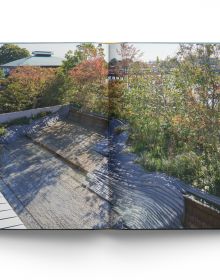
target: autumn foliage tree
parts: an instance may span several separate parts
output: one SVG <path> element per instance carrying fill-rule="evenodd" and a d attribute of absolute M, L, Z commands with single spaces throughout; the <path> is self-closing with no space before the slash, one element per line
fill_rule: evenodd
<path fill-rule="evenodd" d="M 90 43 L 83 43 L 79 45 L 78 44 L 75 51 L 74 52 L 71 50 L 68 51 L 65 56 L 65 60 L 63 62 L 62 68 L 64 72 L 68 72 L 68 71 L 84 61 L 96 58 L 104 58 L 104 50 L 100 44 L 98 44 L 97 48 L 94 44 Z"/>
<path fill-rule="evenodd" d="M 107 64 L 102 57 L 96 57 L 84 61 L 69 71 L 69 75 L 73 88 L 77 89 L 77 92 L 74 93 L 76 103 L 82 107 L 86 110 L 100 111 L 103 112 L 107 110 L 108 106 L 107 107 L 108 98 L 107 89 L 108 91 L 107 77 L 108 71 Z"/>
<path fill-rule="evenodd" d="M 86 83 L 97 82 L 101 83 L 105 82 L 108 72 L 107 64 L 106 63 L 103 58 L 96 58 L 88 60 L 85 60 L 69 71 L 69 75 L 74 78 L 77 82 L 77 83 L 82 84 Z"/>
<path fill-rule="evenodd" d="M 24 66 L 22 67 L 18 67 L 12 70 L 9 77 L 7 79 L 7 84 L 5 90 L 0 93 L 0 107 L 3 112 L 7 112 L 23 110 L 28 109 L 35 108 L 40 106 L 42 96 L 45 94 L 45 90 L 50 82 L 52 81 L 55 75 L 56 70 L 51 68 L 34 67 L 28 66 Z"/>
<path fill-rule="evenodd" d="M 58 71 L 57 70 L 56 78 L 48 89 L 48 94 L 43 96 L 43 102 L 48 105 L 53 101 L 60 104 L 65 103 L 72 103 L 86 110 L 98 111 L 98 110 L 102 111 L 100 104 L 103 96 L 107 96 L 107 65 L 104 59 L 104 50 L 101 43 L 97 45 L 90 43 L 82 43 L 76 47 L 75 51 L 71 50 L 67 52 L 62 65 Z"/>

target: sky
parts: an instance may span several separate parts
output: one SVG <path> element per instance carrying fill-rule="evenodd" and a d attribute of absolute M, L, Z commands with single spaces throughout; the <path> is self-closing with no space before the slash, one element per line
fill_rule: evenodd
<path fill-rule="evenodd" d="M 167 56 L 171 56 L 175 55 L 175 54 L 178 49 L 178 44 L 174 43 L 132 43 L 136 48 L 142 50 L 140 51 L 144 53 L 141 59 L 145 61 L 149 61 L 156 60 L 157 56 L 161 59 L 165 59 Z M 64 58 L 66 53 L 69 49 L 74 51 L 79 43 L 18 43 L 19 47 L 27 48 L 30 52 L 38 50 L 45 51 L 51 51 L 55 54 L 53 55 L 59 57 Z M 115 43 L 110 45 L 110 52 L 109 49 L 108 44 L 103 44 L 105 55 L 107 61 L 115 57 L 119 58 L 117 55 L 116 49 L 119 48 L 119 44 Z"/>
<path fill-rule="evenodd" d="M 144 61 L 155 61 L 158 55 L 159 59 L 164 59 L 168 56 L 174 56 L 176 53 L 178 49 L 179 44 L 173 43 L 131 43 L 134 47 L 138 49 L 142 52 L 143 52 L 143 56 L 140 58 Z M 118 44 L 113 44 L 115 45 L 111 45 L 111 50 L 109 54 L 110 58 L 110 59 L 114 57 L 118 58 L 116 50 L 117 49 L 121 46 Z"/>

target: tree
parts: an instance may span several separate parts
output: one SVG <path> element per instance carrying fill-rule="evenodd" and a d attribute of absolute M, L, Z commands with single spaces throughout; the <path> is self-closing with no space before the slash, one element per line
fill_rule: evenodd
<path fill-rule="evenodd" d="M 76 55 L 78 55 L 81 59 L 81 61 L 85 60 L 89 60 L 95 58 L 104 58 L 104 51 L 102 47 L 102 44 L 98 44 L 98 45 L 96 48 L 94 44 L 90 43 L 84 43 L 77 46 Z"/>
<path fill-rule="evenodd" d="M 88 60 L 85 60 L 69 71 L 69 77 L 71 78 L 68 82 L 70 86 L 73 96 L 73 102 L 81 107 L 85 110 L 96 112 L 108 113 L 109 102 L 108 95 L 108 88 L 107 77 L 108 71 L 107 64 L 103 58 L 99 57 L 96 57 Z"/>
<path fill-rule="evenodd" d="M 74 97 L 76 90 L 76 89 L 72 80 L 68 73 L 64 73 L 62 69 L 60 67 L 56 72 L 55 74 L 44 87 L 44 94 L 41 96 L 40 101 L 40 106 L 50 106 L 63 104 L 72 103 L 74 102 Z"/>
<path fill-rule="evenodd" d="M 67 72 L 78 64 L 80 63 L 80 58 L 71 50 L 69 50 L 65 55 L 65 60 L 63 62 L 62 67 L 65 73 L 66 72 Z"/>
<path fill-rule="evenodd" d="M 129 67 L 129 75 L 133 75 L 134 76 L 141 75 L 143 76 L 144 74 L 149 72 L 150 70 L 150 69 L 147 63 L 145 62 L 139 61 L 135 61 L 131 63 Z"/>
<path fill-rule="evenodd" d="M 86 60 L 81 63 L 74 68 L 69 71 L 69 74 L 79 83 L 85 83 L 98 82 L 102 83 L 106 79 L 108 71 L 107 70 L 107 65 L 103 58 L 95 58 L 94 59 Z"/>
<path fill-rule="evenodd" d="M 120 49 L 118 49 L 116 50 L 118 54 L 121 58 L 122 63 L 122 67 L 123 67 L 125 72 L 129 70 L 128 69 L 131 63 L 135 61 L 135 60 L 139 60 L 143 53 L 132 45 L 130 45 L 126 43 L 121 43 L 120 45 Z"/>
<path fill-rule="evenodd" d="M 111 67 L 112 65 L 113 67 L 117 65 L 118 61 L 116 58 L 112 58 L 109 62 L 109 66 Z"/>
<path fill-rule="evenodd" d="M 120 65 L 116 71 L 116 72 L 121 73 L 126 76 L 127 80 L 126 82 L 127 84 L 127 88 L 129 88 L 129 69 L 132 63 L 140 59 L 140 58 L 143 54 L 136 48 L 132 45 L 130 45 L 126 43 L 121 43 L 120 45 L 120 49 L 116 49 L 116 51 L 121 58 Z"/>
<path fill-rule="evenodd" d="M 159 69 L 160 67 L 160 71 L 163 73 L 169 74 L 167 73 L 169 73 L 177 67 L 178 67 L 178 62 L 177 57 L 172 57 L 172 58 L 168 56 L 165 60 L 159 60 L 158 58 L 157 65 Z"/>
<path fill-rule="evenodd" d="M 46 87 L 46 94 L 43 94 L 40 100 L 42 105 L 46 106 L 67 103 L 72 103 L 94 111 L 97 106 L 102 109 L 100 104 L 101 102 L 100 96 L 102 93 L 107 96 L 107 92 L 108 84 L 106 83 L 107 73 L 107 64 L 104 59 L 104 51 L 101 44 L 95 45 L 91 43 L 84 43 L 77 46 L 74 52 L 70 50 L 66 53 L 65 60 L 53 79 Z"/>
<path fill-rule="evenodd" d="M 76 47 L 76 49 L 74 52 L 70 50 L 66 53 L 65 58 L 66 58 L 63 63 L 63 68 L 65 72 L 67 72 L 71 69 L 78 65 L 80 63 L 86 60 L 89 60 L 95 58 L 103 58 L 104 60 L 104 51 L 100 43 L 96 48 L 93 43 L 82 43 Z"/>
<path fill-rule="evenodd" d="M 108 109 L 108 98 L 107 93 L 108 85 L 106 81 L 108 72 L 107 65 L 104 59 L 104 51 L 101 44 L 95 45 L 91 43 L 82 43 L 76 47 L 76 51 L 70 51 L 66 54 L 66 58 L 61 69 L 65 78 L 63 80 L 64 82 L 61 88 L 60 96 L 64 96 L 61 98 L 81 107 L 85 110 L 96 111 L 102 112 Z"/>
<path fill-rule="evenodd" d="M 220 79 L 219 74 L 216 68 L 217 68 L 219 64 L 220 54 L 220 46 L 217 44 L 181 44 L 180 49 L 177 55 L 178 62 L 178 66 L 176 72 L 176 79 L 180 88 L 185 91 L 185 97 L 191 99 L 192 102 L 194 98 L 194 103 L 204 106 L 212 111 L 219 106 L 220 98 Z"/>
<path fill-rule="evenodd" d="M 8 44 L 3 44 L 0 48 L 0 65 L 3 64 L 19 59 L 24 58 L 30 56 L 30 54 L 28 50 L 24 48 L 20 48 L 19 46 L 12 44 L 10 44 L 6 43 Z"/>
<path fill-rule="evenodd" d="M 38 67 L 24 66 L 22 67 L 18 67 L 12 70 L 9 77 L 7 79 L 7 84 L 5 89 L 0 94 L 0 104 L 1 112 L 9 112 L 22 110 L 34 108 L 38 107 L 41 103 L 42 96 L 44 95 L 49 83 L 54 80 L 53 79 L 55 75 L 56 70 L 52 68 L 44 68 Z"/>

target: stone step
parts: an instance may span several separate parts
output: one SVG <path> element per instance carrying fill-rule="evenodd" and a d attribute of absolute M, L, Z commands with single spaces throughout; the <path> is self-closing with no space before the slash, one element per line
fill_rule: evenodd
<path fill-rule="evenodd" d="M 98 153 L 93 150 L 94 145 L 98 142 L 104 139 L 104 136 L 94 131 L 89 130 L 82 127 L 74 123 L 68 122 L 59 121 L 56 125 L 42 129 L 39 133 L 29 134 L 28 137 L 30 137 L 34 143 L 39 145 L 58 156 L 65 160 L 70 164 L 78 168 L 82 171 L 86 173 L 91 172 L 96 169 L 101 167 L 103 164 L 107 163 L 107 159 Z"/>

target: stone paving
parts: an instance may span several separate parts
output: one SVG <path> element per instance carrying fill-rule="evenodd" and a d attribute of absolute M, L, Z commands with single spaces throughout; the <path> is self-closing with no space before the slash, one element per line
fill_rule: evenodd
<path fill-rule="evenodd" d="M 109 228 L 109 220 L 112 215 L 110 211 L 109 203 L 83 186 L 86 180 L 85 174 L 76 169 L 74 169 L 50 152 L 35 144 L 29 139 L 25 137 L 21 137 L 14 142 L 3 147 L 0 160 L 1 188 L 0 188 L 7 199 L 11 202 L 13 207 L 27 228 L 61 229 L 62 228 L 68 229 L 77 228 Z M 90 148 L 92 144 L 103 137 L 96 133 L 67 122 L 58 122 L 57 124 L 43 130 L 37 135 L 31 136 L 57 150 L 61 149 L 66 156 L 72 158 L 78 157 L 79 161 L 88 163 L 88 169 L 95 168 L 96 164 L 103 160 L 103 156 L 91 151 Z M 84 156 L 89 153 L 88 157 Z"/>
<path fill-rule="evenodd" d="M 96 143 L 104 139 L 104 136 L 97 132 L 92 130 L 87 129 L 81 126 L 70 121 L 59 121 L 51 127 L 50 126 L 43 129 L 39 132 L 29 133 L 29 137 L 38 144 L 39 144 L 52 151 L 73 163 L 75 165 L 80 167 L 87 172 L 91 172 L 96 169 L 103 164 L 107 162 L 107 159 L 98 153 L 94 152 L 92 148 Z"/>
<path fill-rule="evenodd" d="M 26 128 L 24 133 L 5 139 L 2 146 L 0 160 L 0 191 L 8 201 L 27 228 L 60 229 L 85 229 L 108 228 L 153 229 L 181 228 L 184 214 L 184 183 L 163 174 L 146 172 L 141 166 L 135 163 L 136 155 L 126 152 L 127 132 L 116 133 L 115 127 L 122 124 L 120 121 L 114 120 L 109 122 L 107 127 L 101 119 L 96 121 L 94 117 L 87 116 L 72 112 L 69 116 L 64 119 L 51 117 L 53 122 L 46 121 L 46 125 L 38 125 L 36 129 Z"/>

